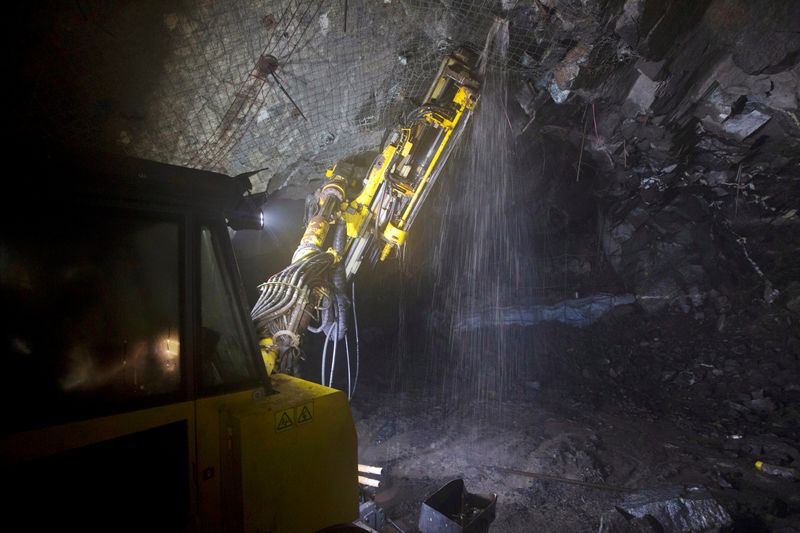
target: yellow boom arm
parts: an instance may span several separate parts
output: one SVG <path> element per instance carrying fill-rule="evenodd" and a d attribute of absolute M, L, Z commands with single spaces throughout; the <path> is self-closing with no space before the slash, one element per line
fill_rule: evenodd
<path fill-rule="evenodd" d="M 361 182 L 353 175 L 349 165 L 336 165 L 326 172 L 327 181 L 314 195 L 314 211 L 309 217 L 304 235 L 287 268 L 271 277 L 261 288 L 262 293 L 252 313 L 262 337 L 262 353 L 268 372 L 275 368 L 290 372 L 296 369 L 296 359 L 303 357 L 299 347 L 299 332 L 307 329 L 340 339 L 345 335 L 346 323 L 343 317 L 348 299 L 343 290 L 346 283 L 358 270 L 363 260 L 384 261 L 392 252 L 403 245 L 417 215 L 466 125 L 477 103 L 479 86 L 475 71 L 475 56 L 462 48 L 444 59 L 422 105 L 407 117 L 404 124 L 390 131 L 386 141 Z"/>

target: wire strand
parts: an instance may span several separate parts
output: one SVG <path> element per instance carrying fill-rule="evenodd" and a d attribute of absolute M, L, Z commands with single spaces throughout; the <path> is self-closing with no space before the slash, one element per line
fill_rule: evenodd
<path fill-rule="evenodd" d="M 351 364 L 349 346 L 349 342 L 347 332 L 344 338 L 345 343 L 347 366 L 347 374 L 348 396 L 348 400 L 352 400 L 351 379 Z"/>
<path fill-rule="evenodd" d="M 324 381 L 326 366 L 326 357 L 329 338 L 331 329 L 330 328 L 326 334 L 324 344 L 322 356 L 321 371 L 320 380 L 320 384 L 325 385 L 325 379 Z"/>
<path fill-rule="evenodd" d="M 352 308 L 353 312 L 356 347 L 356 361 L 355 378 L 354 378 L 351 396 L 354 396 L 358 382 L 360 361 L 360 354 L 359 339 L 355 294 L 355 282 L 351 283 Z"/>
<path fill-rule="evenodd" d="M 284 61 L 285 63 L 288 62 L 304 37 L 309 28 L 313 23 L 322 6 L 324 0 L 320 0 L 320 1 L 314 14 L 308 24 L 303 31 L 300 37 L 296 42 Z"/>
<path fill-rule="evenodd" d="M 339 331 L 338 320 L 335 325 L 336 333 L 333 339 L 333 350 L 331 358 L 331 363 L 329 381 L 327 386 L 332 387 L 337 351 Z M 333 328 L 330 329 L 333 331 Z"/>

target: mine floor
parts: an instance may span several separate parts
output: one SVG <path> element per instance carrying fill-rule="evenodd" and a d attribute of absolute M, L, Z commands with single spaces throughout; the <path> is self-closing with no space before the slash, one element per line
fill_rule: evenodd
<path fill-rule="evenodd" d="M 543 344 L 536 356 L 546 362 L 539 377 L 526 382 L 504 400 L 447 402 L 423 385 L 389 393 L 389 382 L 366 381 L 353 404 L 360 445 L 360 462 L 386 467 L 380 498 L 394 522 L 405 531 L 415 531 L 422 500 L 452 478 L 463 477 L 470 492 L 498 494 L 497 516 L 491 530 L 500 532 L 563 531 L 619 531 L 615 508 L 632 496 L 663 488 L 680 489 L 701 488 L 727 511 L 733 522 L 722 531 L 794 531 L 800 527 L 800 483 L 757 472 L 753 463 L 759 459 L 774 465 L 798 464 L 798 430 L 800 426 L 798 374 L 798 343 L 787 315 L 767 313 L 757 320 L 743 314 L 728 320 L 728 324 L 707 324 L 685 316 L 650 322 L 628 317 L 613 317 L 584 330 L 558 326 L 542 329 Z M 495 468 L 500 467 L 608 485 L 608 490 L 529 478 Z M 631 494 L 612 489 L 631 488 Z"/>

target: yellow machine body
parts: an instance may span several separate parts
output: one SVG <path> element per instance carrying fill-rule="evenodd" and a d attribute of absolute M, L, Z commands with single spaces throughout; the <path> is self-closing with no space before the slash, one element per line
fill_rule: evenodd
<path fill-rule="evenodd" d="M 6 314 L 17 314 L 12 324 L 1 331 L 0 360 L 10 375 L 1 391 L 7 411 L 0 433 L 0 473 L 5 487 L 3 509 L 6 521 L 18 530 L 141 531 L 308 533 L 358 519 L 357 434 L 344 392 L 274 372 L 277 354 L 271 337 L 259 342 L 247 305 L 226 225 L 227 206 L 242 195 L 237 183 L 224 175 L 126 158 L 106 160 L 93 156 L 84 161 L 52 156 L 52 171 L 63 170 L 75 180 L 40 199 L 43 207 L 58 217 L 61 231 L 32 223 L 0 235 L 0 244 L 17 274 L 0 278 Z M 317 198 L 324 219 L 339 210 L 345 193 L 341 180 L 332 180 Z M 57 284 L 77 305 L 52 307 L 48 297 Z M 325 239 L 317 227 L 308 236 L 315 243 Z"/>
<path fill-rule="evenodd" d="M 314 531 L 332 523 L 344 523 L 356 520 L 358 503 L 356 435 L 345 393 L 306 381 L 280 374 L 273 376 L 273 385 L 278 392 L 275 399 L 230 411 L 224 418 L 224 431 L 234 453 L 226 457 L 232 464 L 228 481 L 234 489 L 241 487 L 240 504 L 245 531 L 305 532 Z"/>
<path fill-rule="evenodd" d="M 390 167 L 397 149 L 395 145 L 389 144 L 378 157 L 375 164 L 371 169 L 367 177 L 366 182 L 362 190 L 356 198 L 346 206 L 343 212 L 343 218 L 347 226 L 347 234 L 350 239 L 354 239 L 359 236 L 369 212 L 369 207 L 373 201 L 376 193 L 385 180 L 385 176 Z"/>
<path fill-rule="evenodd" d="M 404 191 L 409 198 L 402 213 L 396 220 L 387 222 L 382 232 L 382 237 L 386 243 L 380 256 L 380 260 L 385 260 L 393 248 L 399 247 L 405 242 L 407 234 L 406 226 L 412 213 L 418 206 L 429 186 L 429 182 L 434 172 L 441 169 L 440 159 L 447 149 L 453 134 L 466 114 L 474 109 L 477 102 L 477 91 L 465 85 L 459 86 L 448 105 L 455 111 L 452 118 L 445 118 L 431 112 L 424 114 L 425 120 L 431 127 L 444 129 L 446 133 L 435 148 L 435 155 L 428 163 L 423 175 L 415 187 Z M 386 183 L 388 173 L 397 171 L 397 161 L 410 155 L 414 146 L 409 128 L 402 128 L 396 141 L 386 146 L 377 158 L 364 182 L 364 187 L 355 199 L 342 205 L 342 218 L 346 224 L 348 238 L 352 241 L 365 233 L 364 224 L 370 222 L 370 206 L 374 205 L 376 195 Z M 445 75 L 457 60 L 449 56 L 443 62 L 436 80 L 432 85 L 426 97 L 426 101 L 439 100 L 452 80 Z M 325 174 L 329 178 L 337 176 L 335 166 Z M 401 183 L 394 186 L 401 187 Z"/>
<path fill-rule="evenodd" d="M 3 469 L 45 464 L 60 456 L 170 425 L 185 424 L 188 438 L 184 444 L 187 458 L 189 506 L 188 530 L 210 532 L 225 531 L 307 533 L 335 524 L 353 522 L 358 516 L 357 454 L 356 434 L 346 396 L 340 391 L 281 374 L 272 376 L 273 393 L 265 396 L 258 388 L 19 433 L 0 438 L 0 453 Z M 58 489 L 49 483 L 41 483 L 36 495 L 43 502 L 60 498 Z M 157 530 L 164 526 L 154 523 L 151 528 Z"/>
<path fill-rule="evenodd" d="M 386 259 L 393 248 L 401 246 L 405 241 L 407 232 L 403 229 L 409 223 L 409 218 L 418 205 L 429 185 L 429 181 L 434 171 L 441 168 L 439 164 L 439 159 L 447 148 L 453 133 L 467 111 L 474 109 L 477 101 L 475 93 L 469 87 L 463 86 L 458 88 L 452 102 L 456 110 L 453 119 L 440 118 L 433 113 L 425 113 L 425 120 L 435 128 L 443 128 L 446 133 L 436 149 L 433 157 L 428 164 L 401 216 L 394 221 L 388 223 L 383 233 L 383 238 L 386 242 L 380 256 L 381 261 Z M 437 80 L 432 92 L 435 99 L 443 89 L 445 80 Z M 406 140 L 400 152 L 404 156 L 409 154 L 413 145 L 410 141 Z"/>

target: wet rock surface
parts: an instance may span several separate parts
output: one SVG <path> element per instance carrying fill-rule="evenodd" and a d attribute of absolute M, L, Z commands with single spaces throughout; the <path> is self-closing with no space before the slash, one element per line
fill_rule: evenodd
<path fill-rule="evenodd" d="M 800 527 L 800 487 L 793 480 L 756 471 L 755 460 L 796 468 L 800 463 L 800 384 L 800 347 L 795 318 L 783 310 L 756 318 L 751 310 L 734 313 L 721 333 L 713 320 L 701 322 L 682 314 L 645 320 L 635 316 L 608 316 L 588 328 L 578 329 L 561 324 L 539 325 L 531 350 L 539 364 L 509 398 L 480 402 L 461 397 L 456 403 L 440 397 L 433 382 L 416 381 L 388 394 L 392 382 L 370 381 L 353 403 L 359 436 L 361 462 L 384 466 L 389 515 L 401 526 L 413 530 L 422 500 L 446 481 L 463 476 L 471 491 L 499 493 L 495 531 L 780 531 Z M 595 488 L 526 477 L 503 469 L 542 474 L 601 485 Z M 374 377 L 376 361 L 366 362 L 368 372 Z"/>
<path fill-rule="evenodd" d="M 627 497 L 623 502 L 616 507 L 616 511 L 629 520 L 646 522 L 655 530 L 674 531 L 702 531 L 717 530 L 733 523 L 727 512 L 712 496 L 702 489 L 693 488 L 689 490 L 669 488 L 644 490 Z"/>

